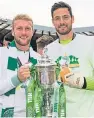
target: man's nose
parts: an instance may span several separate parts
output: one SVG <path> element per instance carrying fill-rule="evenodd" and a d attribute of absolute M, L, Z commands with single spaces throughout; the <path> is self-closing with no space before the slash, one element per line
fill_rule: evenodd
<path fill-rule="evenodd" d="M 60 20 L 61 23 L 64 23 L 65 21 L 64 17 L 61 17 Z"/>
<path fill-rule="evenodd" d="M 25 34 L 26 32 L 26 30 L 24 29 L 22 29 L 22 34 Z"/>

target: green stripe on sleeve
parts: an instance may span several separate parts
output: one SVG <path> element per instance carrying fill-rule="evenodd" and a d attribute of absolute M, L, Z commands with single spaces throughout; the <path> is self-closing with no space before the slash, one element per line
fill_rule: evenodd
<path fill-rule="evenodd" d="M 4 94 L 4 95 L 8 96 L 12 94 L 15 94 L 15 88 L 12 89 Z"/>
<path fill-rule="evenodd" d="M 7 69 L 15 71 L 16 68 L 17 70 L 17 59 L 13 58 L 14 57 L 9 57 L 8 60 L 8 64 Z"/>
<path fill-rule="evenodd" d="M 12 107 L 8 108 L 2 109 L 2 112 L 1 117 L 8 118 L 12 118 L 14 113 L 14 107 Z"/>

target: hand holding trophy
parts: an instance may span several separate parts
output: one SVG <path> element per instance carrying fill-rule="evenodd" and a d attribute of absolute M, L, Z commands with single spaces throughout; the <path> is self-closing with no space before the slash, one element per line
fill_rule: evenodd
<path fill-rule="evenodd" d="M 72 72 L 72 71 L 69 67 L 69 62 L 67 61 L 69 61 L 68 57 L 59 57 L 58 60 L 59 63 L 61 68 L 60 75 L 60 77 L 61 81 L 67 85 L 72 86 L 70 87 L 82 88 L 84 84 L 84 78 L 81 74 L 80 72 Z"/>

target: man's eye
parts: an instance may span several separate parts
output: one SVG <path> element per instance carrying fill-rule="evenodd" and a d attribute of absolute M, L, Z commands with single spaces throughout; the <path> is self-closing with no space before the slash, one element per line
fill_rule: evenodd
<path fill-rule="evenodd" d="M 69 19 L 69 16 L 64 16 L 63 19 Z"/>
<path fill-rule="evenodd" d="M 31 28 L 27 27 L 26 30 L 31 30 Z"/>
<path fill-rule="evenodd" d="M 22 28 L 20 27 L 16 28 L 19 30 L 22 30 Z"/>
<path fill-rule="evenodd" d="M 58 17 L 55 18 L 56 21 L 61 19 Z"/>

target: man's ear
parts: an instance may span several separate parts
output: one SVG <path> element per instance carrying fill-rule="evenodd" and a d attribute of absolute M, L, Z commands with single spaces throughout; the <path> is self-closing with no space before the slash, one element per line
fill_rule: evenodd
<path fill-rule="evenodd" d="M 14 31 L 12 27 L 12 31 L 10 32 L 12 32 L 12 36 L 14 36 Z"/>
<path fill-rule="evenodd" d="M 54 19 L 52 17 L 52 23 L 54 27 Z"/>
<path fill-rule="evenodd" d="M 35 32 L 33 29 L 32 33 L 33 31 L 32 35 L 34 35 L 34 31 Z"/>
<path fill-rule="evenodd" d="M 54 21 L 52 17 L 52 23 L 54 26 Z"/>
<path fill-rule="evenodd" d="M 72 16 L 72 23 L 74 23 L 74 16 Z"/>

